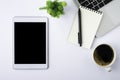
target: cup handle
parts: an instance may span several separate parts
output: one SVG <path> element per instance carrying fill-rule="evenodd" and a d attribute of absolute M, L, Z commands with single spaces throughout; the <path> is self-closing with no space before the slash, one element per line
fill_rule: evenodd
<path fill-rule="evenodd" d="M 111 72 L 112 71 L 111 67 L 109 67 L 105 68 L 106 71 Z"/>

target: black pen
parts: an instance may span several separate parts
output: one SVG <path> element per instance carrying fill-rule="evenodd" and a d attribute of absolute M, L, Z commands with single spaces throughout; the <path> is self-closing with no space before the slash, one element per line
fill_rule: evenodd
<path fill-rule="evenodd" d="M 81 17 L 81 11 L 79 7 L 78 12 L 78 24 L 79 28 L 78 37 L 78 42 L 80 45 L 81 47 L 82 45 L 82 30 Z"/>

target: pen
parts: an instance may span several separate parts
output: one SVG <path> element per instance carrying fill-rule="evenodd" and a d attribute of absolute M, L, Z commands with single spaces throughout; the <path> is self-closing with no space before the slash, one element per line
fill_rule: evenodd
<path fill-rule="evenodd" d="M 80 45 L 81 47 L 82 45 L 82 30 L 81 17 L 81 11 L 79 7 L 78 12 L 78 24 L 79 28 L 78 37 L 78 42 Z"/>

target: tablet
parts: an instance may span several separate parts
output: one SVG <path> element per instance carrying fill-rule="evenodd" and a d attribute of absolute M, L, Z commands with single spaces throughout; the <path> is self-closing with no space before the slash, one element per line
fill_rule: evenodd
<path fill-rule="evenodd" d="M 13 65 L 14 69 L 47 69 L 48 67 L 48 54 L 49 50 L 47 49 L 49 49 L 48 44 L 49 37 L 48 32 L 49 34 L 48 27 L 48 18 L 44 17 L 14 17 L 13 20 L 13 56 L 14 54 L 13 61 Z"/>

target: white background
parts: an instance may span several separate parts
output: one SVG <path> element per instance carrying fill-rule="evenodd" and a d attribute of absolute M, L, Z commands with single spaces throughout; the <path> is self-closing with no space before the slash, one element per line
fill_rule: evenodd
<path fill-rule="evenodd" d="M 38 8 L 44 6 L 46 1 L 47 0 L 0 0 L 0 80 L 119 80 L 120 76 L 119 77 L 120 71 L 120 44 L 120 27 L 118 27 L 104 36 L 100 38 L 95 39 L 94 43 L 93 44 L 93 48 L 99 44 L 103 43 L 107 43 L 114 47 L 116 51 L 117 57 L 116 61 L 112 67 L 113 71 L 109 73 L 104 70 L 103 68 L 99 67 L 93 62 L 92 57 L 92 50 L 81 48 L 70 43 L 69 44 L 67 40 L 72 24 L 77 8 L 73 2 L 73 0 L 66 0 L 68 4 L 66 8 L 65 7 L 65 12 L 66 14 L 60 17 L 62 18 L 59 19 L 53 18 L 47 14 L 48 13 L 44 10 L 42 11 L 38 10 Z M 12 17 L 14 17 L 15 16 L 47 16 L 49 19 L 49 37 L 50 35 L 49 44 L 50 44 L 49 51 L 50 49 L 49 56 L 49 69 L 45 70 L 14 70 L 12 66 L 12 57 L 13 59 L 12 52 Z"/>

